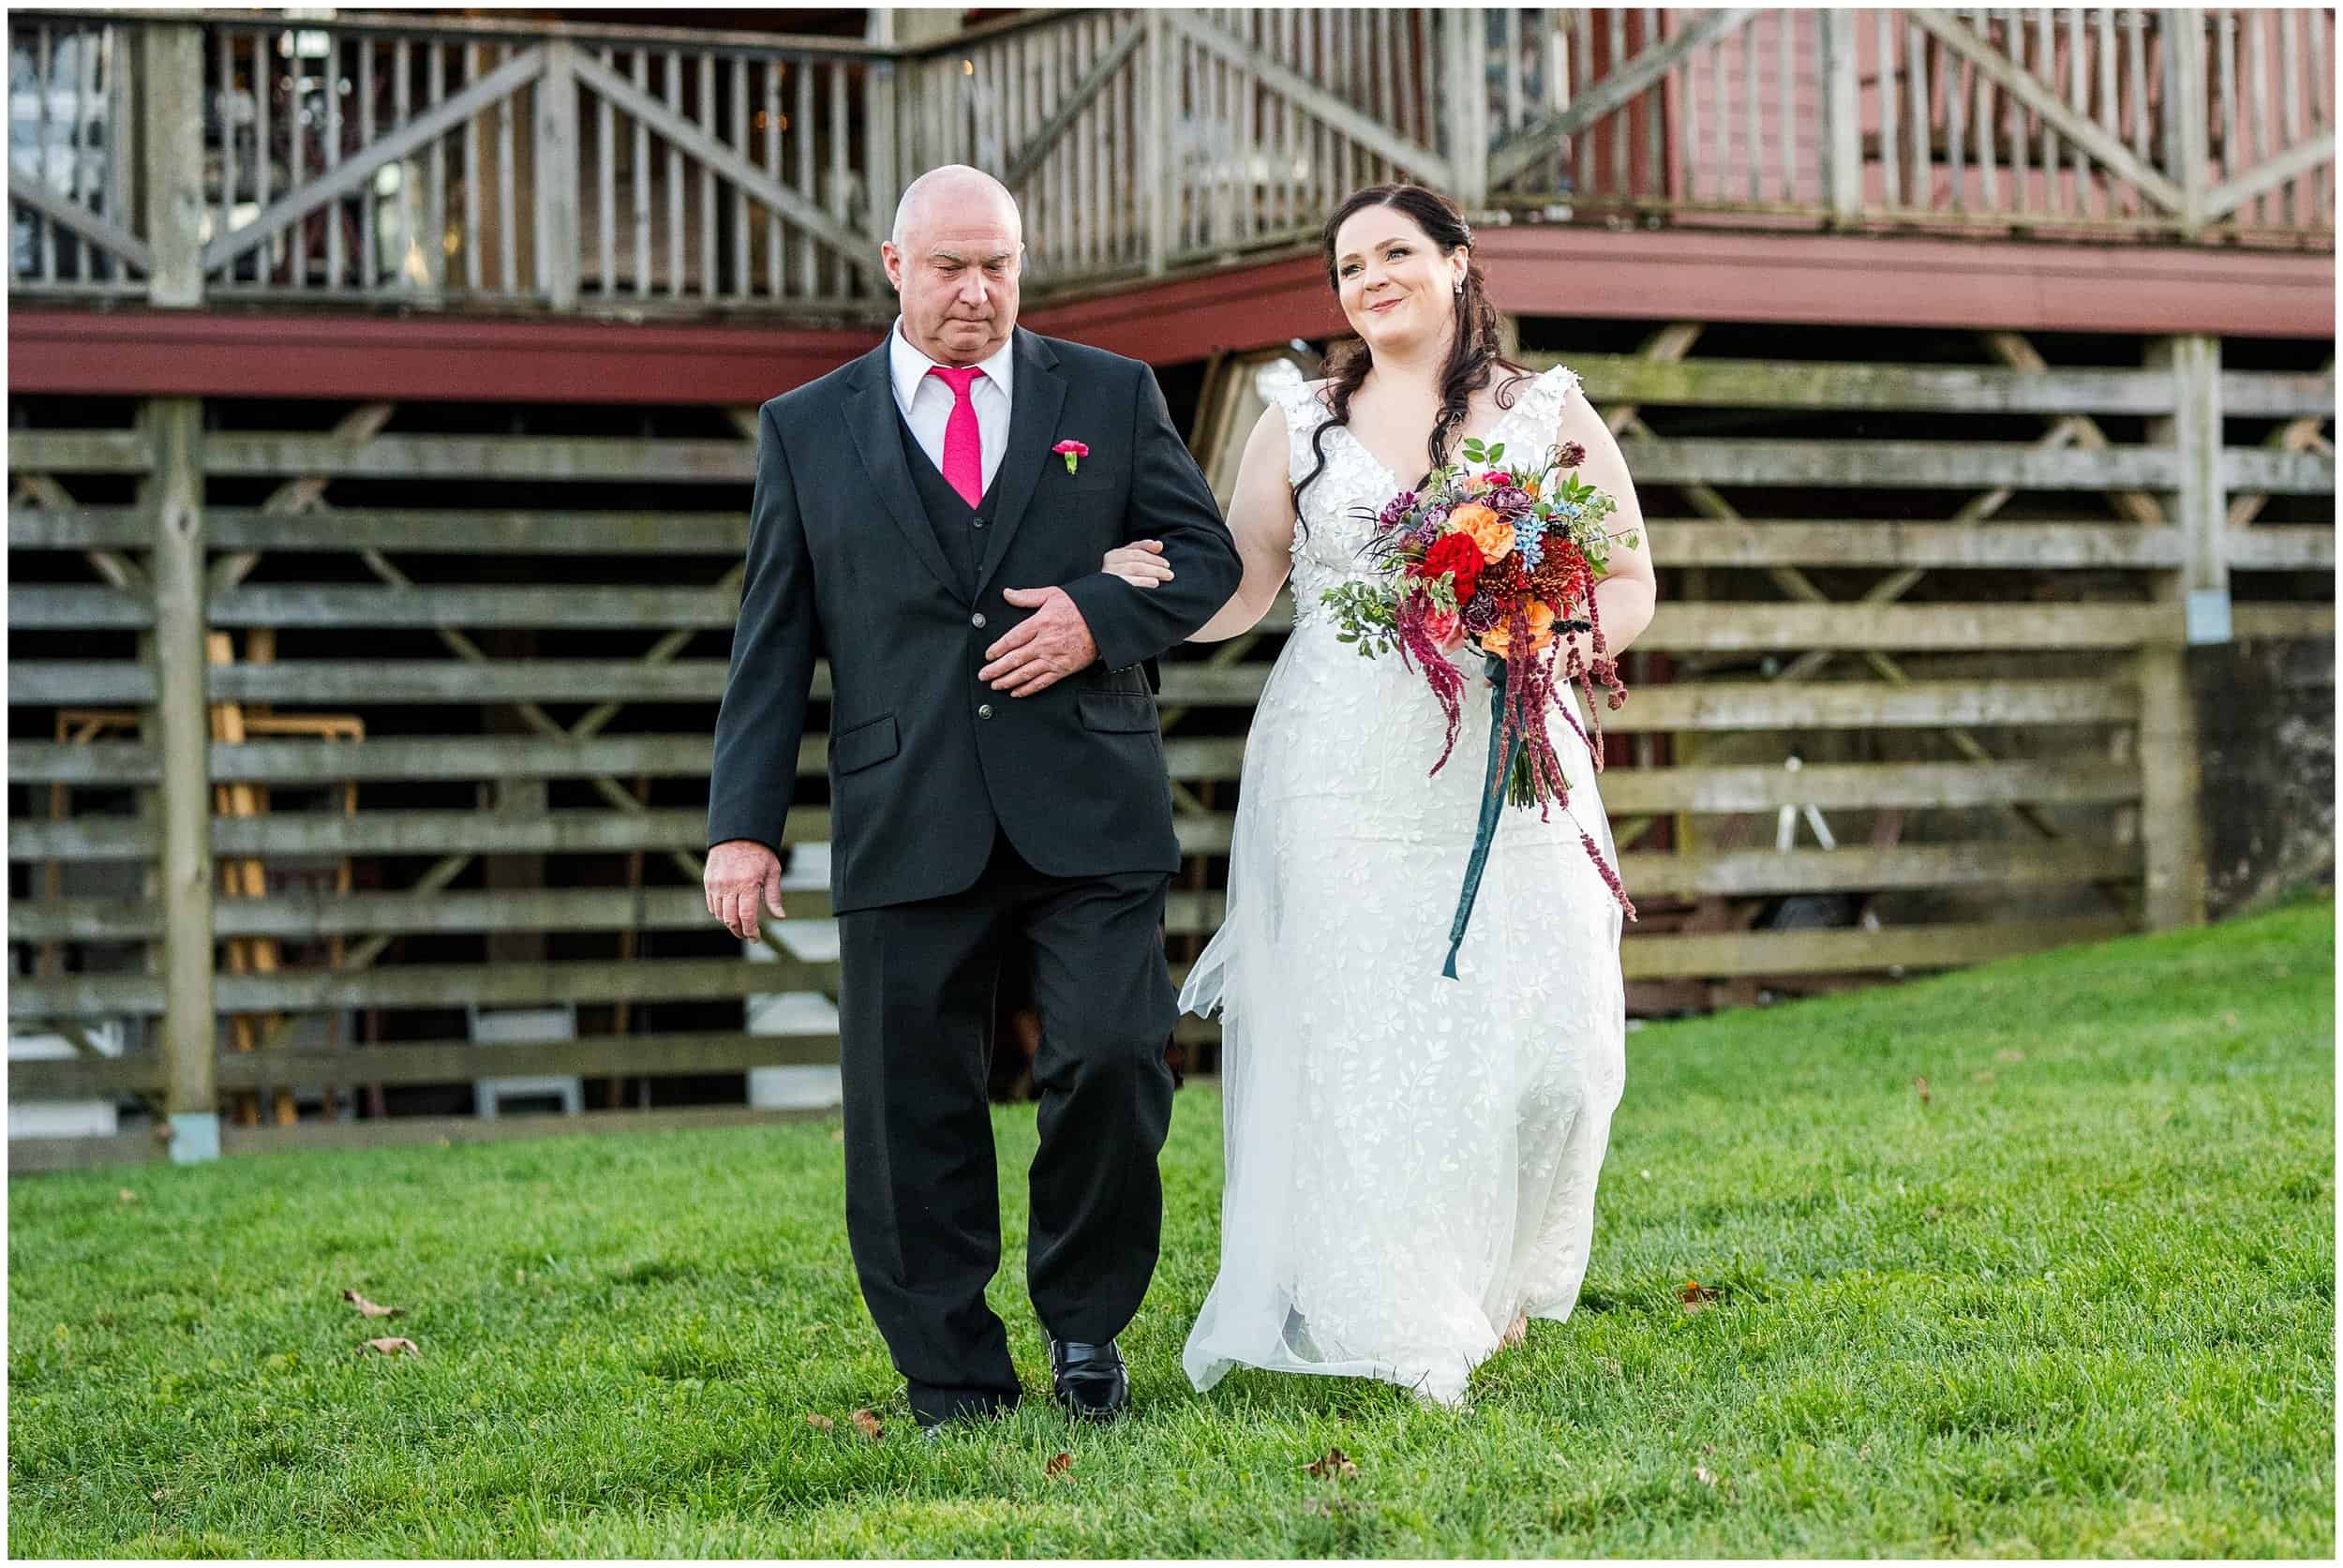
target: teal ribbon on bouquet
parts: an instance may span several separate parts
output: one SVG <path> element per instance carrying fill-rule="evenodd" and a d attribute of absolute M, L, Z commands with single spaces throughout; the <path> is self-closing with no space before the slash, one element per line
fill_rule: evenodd
<path fill-rule="evenodd" d="M 1474 839 L 1450 934 L 1451 942 L 1441 975 L 1449 979 L 1457 979 L 1456 959 L 1465 936 L 1506 794 L 1506 785 L 1524 740 L 1516 734 L 1509 745 L 1504 742 L 1504 714 L 1507 669 L 1504 661 L 1491 657 L 1487 662 L 1492 689 L 1492 724 L 1483 799 Z"/>

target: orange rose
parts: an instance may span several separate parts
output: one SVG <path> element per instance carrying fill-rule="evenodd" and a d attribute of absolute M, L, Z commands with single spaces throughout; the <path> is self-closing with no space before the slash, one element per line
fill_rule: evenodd
<path fill-rule="evenodd" d="M 1476 501 L 1453 508 L 1449 517 L 1450 529 L 1471 539 L 1481 549 L 1485 563 L 1493 563 L 1502 559 L 1514 549 L 1515 535 L 1514 526 L 1500 519 L 1494 510 Z"/>
<path fill-rule="evenodd" d="M 1556 617 L 1551 607 L 1540 601 L 1531 601 L 1528 609 L 1531 651 L 1542 651 L 1553 639 L 1553 626 Z M 1505 625 L 1501 624 L 1479 635 L 1478 642 L 1484 652 L 1503 658 L 1509 650 L 1511 634 Z"/>

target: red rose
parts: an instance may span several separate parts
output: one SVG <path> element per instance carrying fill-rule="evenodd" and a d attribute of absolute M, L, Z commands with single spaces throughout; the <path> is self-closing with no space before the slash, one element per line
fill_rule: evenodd
<path fill-rule="evenodd" d="M 1462 533 L 1448 533 L 1435 542 L 1417 569 L 1419 576 L 1434 579 L 1445 572 L 1454 574 L 1455 597 L 1460 605 L 1472 595 L 1483 565 L 1482 549 L 1473 539 Z"/>

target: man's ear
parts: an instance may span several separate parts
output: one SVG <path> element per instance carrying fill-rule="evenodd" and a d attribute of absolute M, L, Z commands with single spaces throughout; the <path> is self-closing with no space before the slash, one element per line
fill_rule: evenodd
<path fill-rule="evenodd" d="M 900 293 L 902 284 L 901 276 L 902 260 L 900 252 L 891 241 L 882 241 L 881 249 L 883 271 L 890 286 Z"/>

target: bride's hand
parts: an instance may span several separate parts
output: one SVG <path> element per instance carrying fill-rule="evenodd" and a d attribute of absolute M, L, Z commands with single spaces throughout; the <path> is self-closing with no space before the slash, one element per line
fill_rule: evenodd
<path fill-rule="evenodd" d="M 1104 559 L 1102 570 L 1140 588 L 1149 588 L 1173 579 L 1174 574 L 1163 558 L 1161 541 L 1147 539 L 1136 541 L 1108 552 Z"/>

